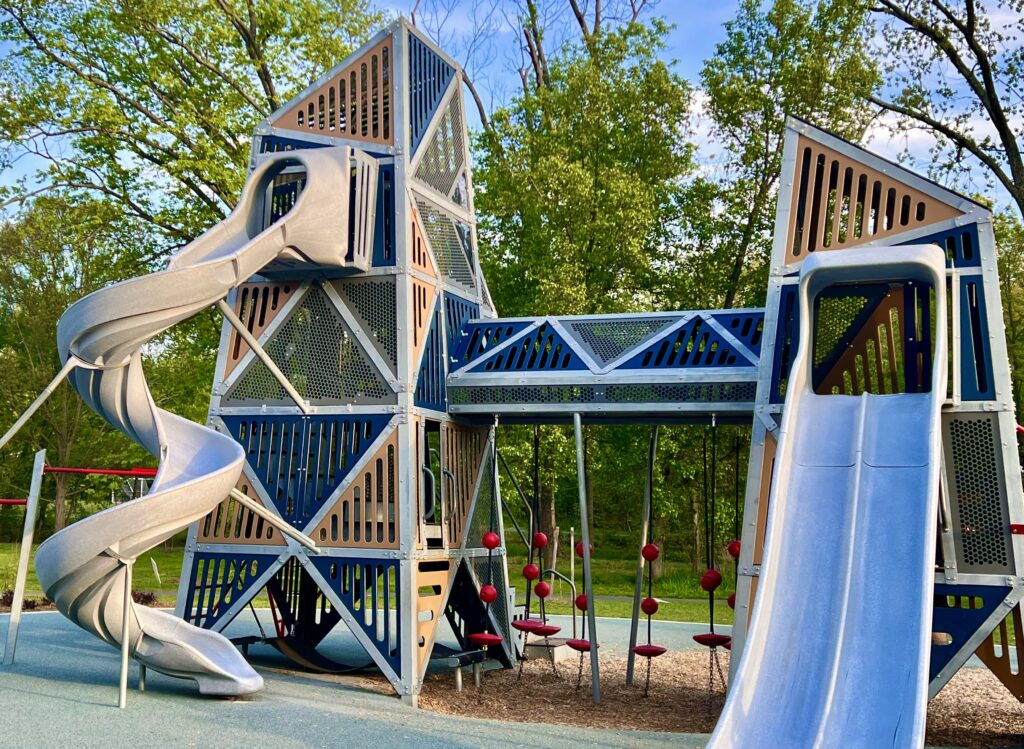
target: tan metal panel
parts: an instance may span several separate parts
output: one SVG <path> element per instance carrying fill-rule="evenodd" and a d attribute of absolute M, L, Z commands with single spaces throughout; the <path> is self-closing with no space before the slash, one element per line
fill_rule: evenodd
<path fill-rule="evenodd" d="M 1024 621 L 1022 621 L 1022 604 L 1018 603 L 1011 612 L 983 642 L 976 651 L 978 656 L 1020 702 L 1024 702 L 1024 663 Z M 1015 649 L 1017 667 L 1015 670 L 1011 659 L 1011 653 Z M 997 634 L 1001 644 L 997 646 L 995 640 Z M 1014 644 L 1010 644 L 1012 639 Z"/>
<path fill-rule="evenodd" d="M 859 162 L 801 135 L 798 142 L 785 260 L 787 264 L 801 261 L 811 252 L 844 249 L 960 216 L 963 212 Z"/>
<path fill-rule="evenodd" d="M 866 391 L 878 394 L 895 393 L 908 389 L 899 387 L 897 377 L 903 370 L 897 359 L 897 347 L 901 346 L 904 337 L 901 329 L 894 329 L 892 322 L 894 311 L 902 328 L 904 312 L 904 291 L 896 287 L 886 295 L 868 320 L 850 343 L 840 358 L 815 389 L 820 394 L 829 394 L 834 392 L 847 395 L 858 395 Z M 883 354 L 888 362 L 888 376 L 882 365 Z"/>
<path fill-rule="evenodd" d="M 434 303 L 436 287 L 416 279 L 412 279 L 413 344 L 413 361 L 417 371 L 426 339 L 428 335 Z"/>
<path fill-rule="evenodd" d="M 449 545 L 455 547 L 461 546 L 468 521 L 480 468 L 488 442 L 489 429 L 485 428 L 473 428 L 451 423 L 442 424 L 442 455 L 445 468 L 453 474 L 454 481 L 446 479 Z"/>
<path fill-rule="evenodd" d="M 303 132 L 339 137 L 382 145 L 391 145 L 393 141 L 391 82 L 394 78 L 392 36 L 388 36 L 351 64 L 340 70 L 323 85 L 270 121 L 271 126 Z"/>
<path fill-rule="evenodd" d="M 400 541 L 398 529 L 399 513 L 397 478 L 399 472 L 398 431 L 393 432 L 364 466 L 316 527 L 309 534 L 318 545 L 336 548 L 353 548 L 398 549 Z"/>
<path fill-rule="evenodd" d="M 417 602 L 418 654 L 421 670 L 425 660 L 429 659 L 435 632 L 441 617 L 441 613 L 448 591 L 452 561 L 441 561 L 419 562 L 416 581 L 418 591 Z"/>
<path fill-rule="evenodd" d="M 766 433 L 760 476 L 760 488 L 757 509 L 755 540 L 752 560 L 754 565 L 760 565 L 762 560 L 767 522 L 767 518 L 774 462 L 777 448 L 777 439 L 770 433 Z M 753 601 L 753 585 L 751 591 L 751 605 Z"/>
<path fill-rule="evenodd" d="M 196 539 L 197 543 L 204 543 L 285 546 L 283 535 L 236 500 L 229 496 L 200 522 Z M 258 500 L 258 495 L 247 477 L 243 474 L 236 485 L 238 489 L 248 496 Z"/>
<path fill-rule="evenodd" d="M 254 337 L 259 338 L 300 286 L 299 282 L 254 282 L 240 285 L 235 296 L 234 311 Z M 226 379 L 251 349 L 248 345 L 233 328 L 229 338 L 223 378 Z"/>
<path fill-rule="evenodd" d="M 431 277 L 436 278 L 437 274 L 429 248 L 421 228 L 417 212 L 411 202 L 409 212 L 412 219 L 412 241 L 411 264 L 413 268 L 422 272 Z"/>

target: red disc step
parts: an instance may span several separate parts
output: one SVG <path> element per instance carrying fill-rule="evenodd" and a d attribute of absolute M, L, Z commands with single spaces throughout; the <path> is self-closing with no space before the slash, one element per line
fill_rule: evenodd
<path fill-rule="evenodd" d="M 533 629 L 533 634 L 547 638 L 560 632 L 561 628 L 558 626 L 547 624 L 543 624 Z"/>
<path fill-rule="evenodd" d="M 468 635 L 468 639 L 474 644 L 483 647 L 498 645 L 502 643 L 503 639 L 502 637 L 496 634 L 488 633 L 476 633 Z"/>
<path fill-rule="evenodd" d="M 632 650 L 634 653 L 642 657 L 651 658 L 659 656 L 668 651 L 665 647 L 650 644 L 636 645 Z"/>
<path fill-rule="evenodd" d="M 589 640 L 581 639 L 568 639 L 565 644 L 572 649 L 582 653 L 591 651 L 591 643 Z"/>
<path fill-rule="evenodd" d="M 731 642 L 731 636 L 722 634 L 709 632 L 695 635 L 692 637 L 697 643 L 711 648 L 720 647 L 724 647 Z"/>

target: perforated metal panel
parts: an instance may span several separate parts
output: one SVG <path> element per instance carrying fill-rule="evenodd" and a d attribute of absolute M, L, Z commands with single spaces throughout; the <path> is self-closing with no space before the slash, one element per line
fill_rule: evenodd
<path fill-rule="evenodd" d="M 606 388 L 604 397 L 607 402 L 620 403 L 660 402 L 671 403 L 685 402 L 712 403 L 753 403 L 756 391 L 756 382 L 703 382 L 701 383 L 641 385 L 611 385 Z"/>
<path fill-rule="evenodd" d="M 819 296 L 816 302 L 816 313 L 814 337 L 814 365 L 819 366 L 831 355 L 839 344 L 849 339 L 855 322 L 868 305 L 870 300 L 866 295 L 858 293 L 832 296 Z"/>
<path fill-rule="evenodd" d="M 424 148 L 422 157 L 413 177 L 445 195 L 451 195 L 465 165 L 465 149 L 463 120 L 459 96 L 453 96 Z"/>
<path fill-rule="evenodd" d="M 482 386 L 460 387 L 450 386 L 448 391 L 449 403 L 453 405 L 467 405 L 537 403 L 588 403 L 593 401 L 595 396 L 595 388 L 588 386 L 566 385 L 540 385 L 538 386 L 502 386 L 486 387 Z"/>
<path fill-rule="evenodd" d="M 498 514 L 494 499 L 493 453 L 489 447 L 484 450 L 483 464 L 481 468 L 481 476 L 472 516 L 468 524 L 467 548 L 482 548 L 482 539 L 484 534 L 491 530 L 498 531 Z"/>
<path fill-rule="evenodd" d="M 944 415 L 943 419 L 947 469 L 951 494 L 958 569 L 962 572 L 1012 574 L 1013 562 L 1006 493 L 1001 481 L 1003 466 L 996 414 L 957 413 Z"/>
<path fill-rule="evenodd" d="M 394 371 L 397 361 L 396 300 L 395 282 L 391 277 L 368 279 L 357 279 L 333 282 L 333 286 L 338 292 L 384 359 L 388 361 Z"/>
<path fill-rule="evenodd" d="M 369 359 L 322 289 L 315 285 L 264 347 L 267 352 L 302 397 L 315 404 L 382 404 L 395 402 L 394 393 Z M 283 387 L 262 363 L 254 359 L 223 398 L 222 405 L 293 404 Z"/>
<path fill-rule="evenodd" d="M 476 291 L 475 275 L 470 260 L 470 249 L 465 242 L 468 237 L 465 227 L 457 222 L 454 217 L 418 196 L 415 201 L 421 220 L 421 225 L 429 243 L 439 271 L 446 281 L 457 284 L 471 291 Z"/>
<path fill-rule="evenodd" d="M 678 318 L 660 317 L 656 318 L 619 320 L 613 319 L 568 321 L 567 327 L 585 347 L 588 352 L 601 364 L 605 365 L 618 358 L 627 351 L 639 345 L 646 339 L 675 322 Z"/>
<path fill-rule="evenodd" d="M 498 594 L 496 600 L 490 604 L 492 620 L 497 622 L 497 634 L 501 634 L 507 643 L 511 642 L 510 633 L 508 626 L 509 616 L 507 606 L 508 596 L 506 591 L 503 565 L 504 557 L 498 556 L 493 556 L 489 559 L 485 556 L 472 558 L 472 569 L 480 585 L 491 584 L 496 588 Z"/>

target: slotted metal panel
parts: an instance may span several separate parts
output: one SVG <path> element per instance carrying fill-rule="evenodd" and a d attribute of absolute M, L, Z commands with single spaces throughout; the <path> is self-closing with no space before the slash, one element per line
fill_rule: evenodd
<path fill-rule="evenodd" d="M 438 303 L 434 308 L 420 366 L 415 394 L 415 404 L 420 407 L 441 411 L 446 411 L 445 377 L 446 373 L 441 326 L 441 311 Z"/>
<path fill-rule="evenodd" d="M 471 368 L 470 372 L 539 371 L 586 370 L 587 366 L 567 342 L 549 322 L 544 322 L 511 345 L 489 357 Z"/>
<path fill-rule="evenodd" d="M 323 290 L 315 285 L 265 345 L 266 352 L 288 378 L 299 394 L 311 403 L 326 405 L 337 404 L 385 404 L 395 402 L 394 393 L 368 357 Z M 293 405 L 284 389 L 262 362 L 254 359 L 222 399 L 223 406 L 272 404 Z"/>
<path fill-rule="evenodd" d="M 471 292 L 476 290 L 476 282 L 473 267 L 470 260 L 471 249 L 467 243 L 469 236 L 468 228 L 442 209 L 417 196 L 415 201 L 420 217 L 423 230 L 426 235 L 439 270 L 445 280 L 463 287 Z"/>
<path fill-rule="evenodd" d="M 450 349 L 449 353 L 455 366 L 460 367 L 478 358 L 531 325 L 532 321 L 488 321 L 465 325 L 458 337 L 454 352 Z"/>
<path fill-rule="evenodd" d="M 616 369 L 649 369 L 726 367 L 751 366 L 755 364 L 744 357 L 710 325 L 701 316 L 697 316 L 674 331 L 650 344 Z"/>
<path fill-rule="evenodd" d="M 399 561 L 390 559 L 372 559 L 360 557 L 312 556 L 310 560 L 377 651 L 397 674 L 401 672 L 401 643 L 399 635 L 399 625 L 401 618 L 402 602 L 398 587 Z"/>
<path fill-rule="evenodd" d="M 756 356 L 760 357 L 764 326 L 764 310 L 758 310 L 749 312 L 727 312 L 714 314 L 713 318 L 749 349 Z"/>
<path fill-rule="evenodd" d="M 253 585 L 277 560 L 279 556 L 272 554 L 248 554 L 213 552 L 195 552 L 184 610 L 188 621 L 198 627 L 209 629 L 220 623 L 222 627 L 226 622 L 220 622 L 233 603 L 254 592 Z"/>
<path fill-rule="evenodd" d="M 465 166 L 465 148 L 463 119 L 459 96 L 453 96 L 423 150 L 422 156 L 414 174 L 415 178 L 447 196 L 451 195 Z"/>
<path fill-rule="evenodd" d="M 435 112 L 453 76 L 455 71 L 425 43 L 414 34 L 410 34 L 408 50 L 409 54 L 409 98 L 412 153 L 416 151 Z"/>
<path fill-rule="evenodd" d="M 300 526 L 313 517 L 344 480 L 389 423 L 389 415 L 343 416 L 280 416 L 258 415 L 236 416 L 227 415 L 222 418 L 228 431 L 242 446 L 254 475 L 283 518 Z"/>
<path fill-rule="evenodd" d="M 480 313 L 479 305 L 449 293 L 445 293 L 444 298 L 448 356 L 452 357 L 460 340 L 460 333 L 467 320 L 478 317 Z"/>

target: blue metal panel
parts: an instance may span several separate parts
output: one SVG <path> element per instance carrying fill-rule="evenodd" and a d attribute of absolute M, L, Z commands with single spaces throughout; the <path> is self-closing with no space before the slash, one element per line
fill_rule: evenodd
<path fill-rule="evenodd" d="M 375 219 L 375 224 L 372 265 L 376 267 L 396 265 L 395 244 L 394 173 L 394 166 L 381 164 L 378 169 L 377 204 Z"/>
<path fill-rule="evenodd" d="M 765 314 L 763 309 L 751 312 L 726 312 L 713 315 L 714 319 L 724 327 L 756 356 L 760 356 L 763 333 L 764 318 Z"/>
<path fill-rule="evenodd" d="M 951 642 L 946 645 L 932 643 L 929 680 L 934 679 L 973 634 L 977 631 L 992 612 L 996 610 L 1009 593 L 1009 588 L 993 586 L 974 586 L 935 584 L 932 632 L 949 635 Z"/>
<path fill-rule="evenodd" d="M 799 306 L 797 302 L 797 284 L 782 286 L 779 303 L 779 313 L 776 331 L 770 398 L 770 403 L 783 403 L 785 399 L 785 388 L 790 368 L 795 357 L 799 339 Z"/>
<path fill-rule="evenodd" d="M 253 589 L 254 582 L 278 559 L 278 555 L 210 552 L 196 552 L 193 557 L 187 596 L 184 608 L 188 622 L 209 629 L 219 622 L 233 603 L 244 598 L 250 598 L 259 591 Z"/>
<path fill-rule="evenodd" d="M 410 88 L 409 92 L 411 135 L 411 151 L 415 152 L 422 139 L 426 129 L 444 94 L 454 74 L 454 69 L 443 60 L 424 43 L 413 34 L 409 34 L 409 74 Z"/>
<path fill-rule="evenodd" d="M 327 556 L 316 556 L 310 558 L 315 567 L 338 596 L 359 626 L 396 673 L 401 673 L 401 645 L 399 635 L 402 600 L 398 594 L 399 578 L 399 562 L 392 560 Z"/>
<path fill-rule="evenodd" d="M 222 417 L 229 431 L 245 450 L 247 459 L 256 476 L 284 519 L 300 527 L 316 514 L 325 501 L 344 480 L 355 465 L 388 424 L 391 416 L 384 414 L 359 416 L 273 416 L 251 415 Z"/>
<path fill-rule="evenodd" d="M 478 304 L 469 301 L 447 292 L 444 295 L 446 333 L 447 335 L 447 349 L 449 356 L 452 356 L 458 342 L 460 333 L 467 320 L 479 317 L 480 312 Z"/>
<path fill-rule="evenodd" d="M 700 317 L 696 316 L 677 329 L 649 344 L 634 356 L 616 369 L 651 369 L 756 366 L 757 362 L 749 360 L 738 352 L 715 330 Z"/>
<path fill-rule="evenodd" d="M 982 276 L 980 274 L 960 277 L 960 334 L 961 356 L 961 395 L 964 400 L 992 400 L 996 398 L 993 382 L 993 367 L 987 319 L 987 313 Z"/>
<path fill-rule="evenodd" d="M 424 346 L 424 351 L 419 371 L 415 393 L 415 406 L 441 411 L 446 411 L 446 400 L 445 383 L 446 371 L 441 330 L 441 315 L 439 302 L 434 308 L 428 334 Z"/>
<path fill-rule="evenodd" d="M 277 136 L 260 136 L 259 153 L 273 153 L 291 150 L 318 148 L 327 147 L 329 144 L 307 141 L 296 138 L 289 138 Z"/>
<path fill-rule="evenodd" d="M 589 369 L 568 343 L 549 323 L 545 322 L 511 346 L 488 357 L 471 368 L 470 372 L 535 371 L 560 371 Z"/>
<path fill-rule="evenodd" d="M 979 249 L 978 228 L 976 222 L 966 225 L 911 240 L 902 244 L 918 245 L 923 244 L 935 244 L 944 250 L 946 254 L 947 266 L 960 268 L 971 267 L 980 267 L 981 261 Z"/>
<path fill-rule="evenodd" d="M 449 346 L 449 355 L 453 368 L 457 369 L 482 356 L 502 342 L 517 334 L 532 324 L 530 321 L 509 322 L 497 320 L 472 323 L 464 326 L 455 342 L 454 348 Z"/>

